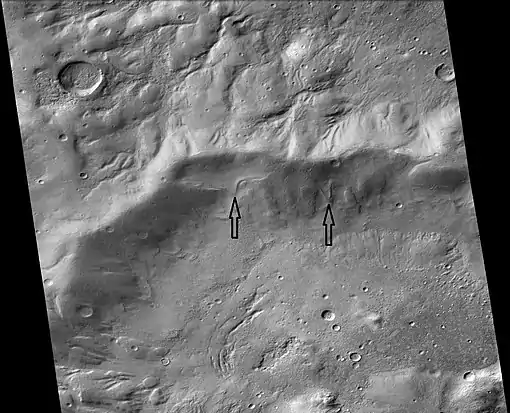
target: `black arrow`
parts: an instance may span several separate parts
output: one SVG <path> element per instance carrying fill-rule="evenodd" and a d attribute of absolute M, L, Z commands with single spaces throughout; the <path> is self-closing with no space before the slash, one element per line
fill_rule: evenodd
<path fill-rule="evenodd" d="M 335 226 L 335 223 L 330 204 L 328 204 L 326 208 L 325 217 L 324 215 L 323 224 L 325 232 L 325 245 L 328 246 L 332 246 L 332 227 Z"/>
<path fill-rule="evenodd" d="M 239 219 L 240 221 L 241 217 L 238 204 L 236 197 L 234 197 L 233 200 L 229 215 L 231 231 L 231 238 L 234 239 L 238 239 Z"/>

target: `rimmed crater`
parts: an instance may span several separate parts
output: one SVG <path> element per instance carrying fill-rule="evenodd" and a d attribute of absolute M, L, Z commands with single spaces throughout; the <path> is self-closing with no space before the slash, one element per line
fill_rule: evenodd
<path fill-rule="evenodd" d="M 83 61 L 75 61 L 67 64 L 61 69 L 58 75 L 58 80 L 62 88 L 66 91 L 81 97 L 89 96 L 96 92 L 103 84 L 104 76 L 100 68 L 91 63 Z"/>
<path fill-rule="evenodd" d="M 445 63 L 441 63 L 436 67 L 434 71 L 434 75 L 440 80 L 446 83 L 449 83 L 455 80 L 455 73 L 453 67 L 450 65 Z"/>

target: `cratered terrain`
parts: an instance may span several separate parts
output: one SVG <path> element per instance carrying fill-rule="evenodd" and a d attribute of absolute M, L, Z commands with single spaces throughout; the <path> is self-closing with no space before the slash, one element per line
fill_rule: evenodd
<path fill-rule="evenodd" d="M 2 1 L 34 224 L 52 343 L 62 413 L 128 413 L 456 413 L 507 412 L 467 161 L 455 77 L 443 4 L 435 1 L 99 1 Z"/>

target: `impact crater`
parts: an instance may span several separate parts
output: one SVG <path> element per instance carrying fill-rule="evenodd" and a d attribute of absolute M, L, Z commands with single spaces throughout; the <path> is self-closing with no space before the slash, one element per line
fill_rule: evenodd
<path fill-rule="evenodd" d="M 104 76 L 102 70 L 91 63 L 83 61 L 74 61 L 66 64 L 60 71 L 58 75 L 58 80 L 62 88 L 66 91 L 81 97 L 87 97 L 97 92 L 104 82 Z"/>

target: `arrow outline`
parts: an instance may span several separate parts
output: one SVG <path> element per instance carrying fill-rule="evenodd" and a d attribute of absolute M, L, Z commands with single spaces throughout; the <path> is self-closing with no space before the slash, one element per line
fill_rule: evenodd
<path fill-rule="evenodd" d="M 326 207 L 326 211 L 324 217 L 322 225 L 324 226 L 325 234 L 325 246 L 331 246 L 333 245 L 333 241 L 332 228 L 336 225 L 332 211 L 331 205 L 328 203 Z M 328 214 L 332 223 L 327 224 Z M 328 237 L 329 239 L 329 244 L 328 241 Z"/>
<path fill-rule="evenodd" d="M 229 218 L 230 222 L 231 234 L 231 239 L 238 239 L 239 237 L 239 221 L 241 218 L 240 210 L 239 207 L 238 202 L 236 197 L 233 197 L 233 199 L 231 207 L 228 218 Z M 236 216 L 234 216 L 234 209 L 235 207 L 235 212 Z M 235 221 L 235 226 L 234 223 L 234 219 Z"/>

